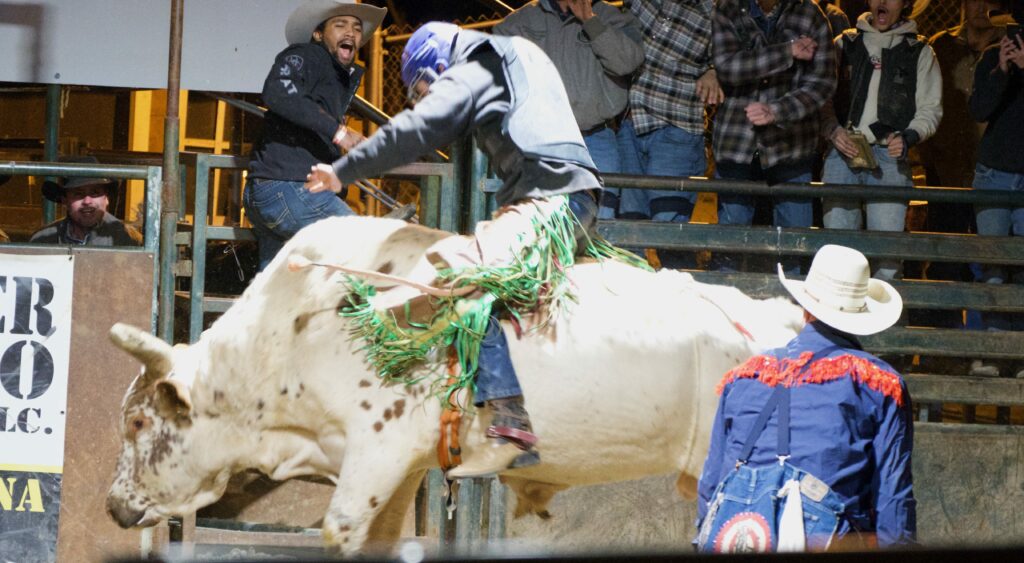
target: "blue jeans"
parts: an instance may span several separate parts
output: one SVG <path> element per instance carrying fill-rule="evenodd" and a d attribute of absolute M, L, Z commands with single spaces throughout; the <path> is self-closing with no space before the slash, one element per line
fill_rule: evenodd
<path fill-rule="evenodd" d="M 723 179 L 754 181 L 763 181 L 771 185 L 782 183 L 807 183 L 811 181 L 812 167 L 812 160 L 789 163 L 780 163 L 766 169 L 762 168 L 756 154 L 750 163 L 738 163 L 726 161 L 716 162 L 716 177 Z M 779 198 L 774 201 L 773 212 L 773 225 L 780 227 L 792 227 L 809 228 L 813 222 L 813 201 L 805 198 Z M 753 220 L 755 204 L 753 196 L 739 194 L 730 194 L 720 193 L 718 197 L 718 225 L 751 225 Z M 737 271 L 734 256 L 718 254 L 713 258 L 712 269 L 723 271 Z M 781 260 L 787 274 L 795 275 L 800 273 L 799 259 L 787 257 Z"/>
<path fill-rule="evenodd" d="M 479 407 L 490 400 L 522 396 L 522 391 L 510 357 L 507 340 L 498 320 L 499 311 L 493 311 L 481 344 L 478 360 L 478 369 L 475 381 L 474 404 Z M 569 206 L 583 229 L 590 229 L 597 220 L 598 206 L 592 197 L 583 192 L 569 194 Z M 577 232 L 577 241 L 583 233 Z M 577 247 L 578 254 L 585 249 Z"/>
<path fill-rule="evenodd" d="M 622 171 L 618 142 L 616 132 L 609 128 L 605 128 L 594 133 L 583 137 L 585 143 L 593 161 L 599 172 L 616 174 Z M 614 219 L 618 210 L 621 193 L 621 188 L 606 187 L 603 191 L 599 211 L 597 217 L 601 219 Z"/>
<path fill-rule="evenodd" d="M 302 228 L 322 219 L 335 216 L 345 216 L 354 214 L 353 210 L 335 194 L 329 191 L 317 193 L 310 193 L 301 182 L 249 178 L 243 193 L 243 204 L 248 218 L 253 226 L 259 249 L 259 267 L 261 271 L 270 263 L 284 244 Z"/>
<path fill-rule="evenodd" d="M 873 170 L 854 170 L 849 167 L 844 157 L 835 149 L 830 150 L 824 164 L 822 180 L 827 184 L 906 187 L 913 186 L 912 173 L 908 162 L 889 156 L 885 146 L 873 145 L 873 153 L 880 167 Z M 859 199 L 822 198 L 823 224 L 826 229 L 840 229 L 859 230 L 863 228 L 862 203 Z M 907 203 L 903 201 L 869 201 L 864 204 L 867 220 L 867 229 L 873 231 L 903 232 L 905 225 Z M 900 277 L 902 262 L 898 260 L 879 260 L 874 274 L 875 278 L 891 280 Z"/>
<path fill-rule="evenodd" d="M 623 174 L 676 177 L 703 176 L 706 170 L 706 160 L 703 134 L 690 133 L 677 127 L 669 125 L 642 135 L 637 135 L 631 120 L 625 119 L 618 135 Z M 620 207 L 620 217 L 631 219 L 651 219 L 658 221 L 688 223 L 696 201 L 696 194 L 691 192 L 679 192 L 668 190 L 642 190 L 631 189 L 623 191 Z"/>
<path fill-rule="evenodd" d="M 704 176 L 706 170 L 704 135 L 692 133 L 671 125 L 640 135 L 636 134 L 632 121 L 625 119 L 618 134 L 623 174 L 675 177 Z M 694 192 L 680 192 L 669 190 L 648 190 L 628 189 L 622 191 L 619 216 L 624 219 L 644 220 L 649 219 L 662 222 L 688 223 L 692 215 L 697 197 Z M 694 268 L 697 264 L 692 252 L 659 250 L 658 254 L 664 268 Z"/>
<path fill-rule="evenodd" d="M 776 534 L 784 505 L 775 494 L 790 479 L 802 480 L 807 473 L 789 464 L 774 464 L 754 469 L 744 464 L 727 475 L 712 494 L 704 521 L 699 524 L 698 548 L 703 552 L 739 552 L 760 546 L 765 551 L 776 551 L 778 540 Z M 837 494 L 829 489 L 816 501 L 802 492 L 804 530 L 807 549 L 819 551 L 826 549 L 837 532 L 843 534 L 850 527 L 840 525 L 845 506 Z M 762 526 L 752 526 L 753 534 L 736 534 L 737 522 L 743 519 L 741 514 L 759 514 Z M 762 542 L 752 539 L 759 538 Z"/>
<path fill-rule="evenodd" d="M 992 206 L 976 206 L 975 210 L 978 232 L 980 236 L 1024 236 L 1024 207 L 1015 208 Z M 976 167 L 973 188 L 981 190 L 1024 191 L 1024 174 L 997 170 L 979 163 Z M 996 330 L 1024 330 L 1024 315 L 1001 313 L 982 313 L 982 323 L 985 328 Z M 1006 268 L 996 265 L 983 265 L 982 270 L 982 282 L 1000 284 L 1006 282 L 1024 284 L 1024 272 L 1019 269 L 1011 274 Z"/>

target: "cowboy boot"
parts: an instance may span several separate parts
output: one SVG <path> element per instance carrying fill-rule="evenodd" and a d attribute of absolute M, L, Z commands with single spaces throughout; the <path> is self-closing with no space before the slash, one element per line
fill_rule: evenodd
<path fill-rule="evenodd" d="M 531 466 L 540 462 L 540 455 L 533 447 L 539 439 L 533 434 L 528 414 L 524 407 L 522 396 L 489 400 L 485 405 L 492 410 L 493 416 L 491 424 L 485 432 L 489 442 L 481 448 L 472 450 L 467 458 L 458 466 L 447 472 L 447 478 L 453 479 L 484 476 L 497 473 L 508 469 Z"/>

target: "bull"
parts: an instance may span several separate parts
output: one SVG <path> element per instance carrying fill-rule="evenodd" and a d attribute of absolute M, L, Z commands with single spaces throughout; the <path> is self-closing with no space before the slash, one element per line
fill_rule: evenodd
<path fill-rule="evenodd" d="M 276 480 L 317 474 L 337 484 L 322 524 L 325 543 L 347 555 L 391 546 L 398 538 L 406 511 L 426 471 L 435 466 L 442 405 L 428 383 L 439 366 L 423 364 L 424 383 L 402 386 L 378 378 L 338 310 L 351 290 L 343 274 L 326 268 L 288 269 L 289 257 L 402 276 L 430 267 L 423 255 L 428 247 L 451 234 L 393 220 L 347 216 L 321 221 L 299 232 L 221 318 L 193 345 L 172 347 L 140 329 L 118 324 L 111 329 L 112 340 L 144 365 L 125 395 L 122 411 L 123 446 L 107 501 L 108 512 L 123 527 L 151 526 L 170 516 L 191 513 L 220 499 L 232 474 L 253 468 Z M 511 352 L 540 442 L 542 464 L 505 472 L 501 477 L 518 496 L 516 514 L 541 513 L 554 493 L 567 487 L 678 473 L 679 492 L 691 497 L 706 453 L 717 399 L 714 389 L 722 374 L 753 354 L 788 341 L 802 325 L 800 310 L 784 299 L 754 300 L 733 288 L 698 283 L 687 274 L 671 271 L 652 273 L 614 262 L 578 264 L 568 272 L 577 300 L 546 330 L 522 334 L 506 326 Z M 483 447 L 491 413 L 482 408 L 462 421 L 462 450 Z"/>

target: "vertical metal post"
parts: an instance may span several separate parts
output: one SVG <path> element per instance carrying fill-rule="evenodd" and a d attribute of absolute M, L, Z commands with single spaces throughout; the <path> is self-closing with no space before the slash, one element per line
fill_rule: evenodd
<path fill-rule="evenodd" d="M 479 478 L 461 479 L 458 495 L 458 508 L 456 512 L 456 546 L 458 550 L 458 555 L 464 555 L 471 552 L 480 543 L 482 525 L 481 521 L 483 492 L 485 479 Z"/>
<path fill-rule="evenodd" d="M 470 178 L 468 200 L 469 210 L 466 227 L 469 232 L 473 232 L 477 223 L 487 219 L 487 195 L 484 191 L 484 184 L 487 178 L 488 168 L 488 159 L 479 149 L 474 138 L 471 147 L 469 174 Z"/>
<path fill-rule="evenodd" d="M 496 478 L 489 480 L 489 496 L 487 537 L 489 540 L 498 539 L 502 539 L 506 537 L 507 515 L 507 487 Z"/>
<path fill-rule="evenodd" d="M 203 329 L 205 306 L 205 285 L 207 238 L 207 219 L 209 204 L 209 181 L 210 171 L 209 156 L 200 152 L 196 157 L 195 171 L 196 175 L 195 182 L 196 190 L 195 195 L 192 240 L 192 274 L 190 294 L 189 321 L 189 344 L 197 341 Z"/>
<path fill-rule="evenodd" d="M 460 220 L 461 187 L 456 177 L 455 169 L 464 163 L 464 158 L 455 155 L 465 155 L 465 151 L 458 151 L 453 157 L 448 172 L 440 177 L 440 183 L 438 227 L 443 230 L 453 232 L 459 232 Z"/>
<path fill-rule="evenodd" d="M 148 167 L 144 200 L 145 205 L 144 234 L 144 246 L 147 251 L 153 253 L 154 257 L 151 331 L 157 334 L 159 329 L 159 310 L 160 298 L 159 287 L 161 269 L 155 266 L 159 264 L 159 254 L 160 220 L 162 205 L 161 199 L 162 183 L 162 168 L 154 166 Z"/>
<path fill-rule="evenodd" d="M 444 228 L 440 226 L 440 199 L 442 188 L 440 179 L 436 176 L 422 176 L 420 184 L 420 205 L 421 223 L 425 226 L 436 228 Z"/>
<path fill-rule="evenodd" d="M 160 258 L 160 273 L 159 336 L 167 342 L 173 342 L 174 306 L 174 271 L 177 250 L 175 240 L 179 210 L 179 116 L 180 73 L 183 14 L 183 0 L 171 0 L 171 8 L 167 92 L 167 105 L 164 125 L 163 177 Z"/>
<path fill-rule="evenodd" d="M 58 84 L 48 84 L 46 91 L 46 113 L 44 153 L 44 160 L 48 162 L 56 162 L 58 158 L 59 129 L 62 86 Z M 44 225 L 54 221 L 56 208 L 55 203 L 43 197 L 42 217 Z M 54 178 L 47 178 L 47 180 L 54 180 Z"/>

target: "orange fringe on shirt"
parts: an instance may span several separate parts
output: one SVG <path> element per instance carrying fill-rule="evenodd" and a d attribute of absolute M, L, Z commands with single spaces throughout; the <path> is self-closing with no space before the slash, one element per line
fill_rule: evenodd
<path fill-rule="evenodd" d="M 743 364 L 729 371 L 717 386 L 716 393 L 721 394 L 725 386 L 740 378 L 757 378 L 766 385 L 774 387 L 780 384 L 789 387 L 810 383 L 823 383 L 850 376 L 858 383 L 895 400 L 898 406 L 903 406 L 903 394 L 900 376 L 877 366 L 867 359 L 847 354 L 818 360 L 809 365 L 813 352 L 804 352 L 796 359 L 779 359 L 774 357 L 761 355 L 752 357 Z"/>

